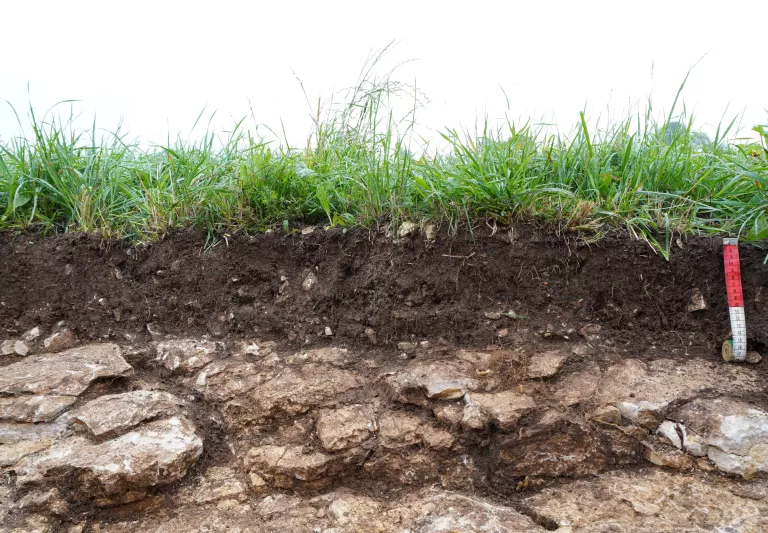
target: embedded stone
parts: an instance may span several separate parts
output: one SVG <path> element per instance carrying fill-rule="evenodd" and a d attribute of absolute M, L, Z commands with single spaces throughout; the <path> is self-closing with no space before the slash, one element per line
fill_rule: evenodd
<path fill-rule="evenodd" d="M 99 437 L 121 434 L 145 421 L 163 416 L 165 417 L 178 414 L 183 402 L 176 397 L 166 392 L 146 390 L 138 390 L 119 394 L 101 396 L 91 401 L 76 410 L 73 414 L 73 419 L 87 427 L 94 436 Z"/>
<path fill-rule="evenodd" d="M 63 395 L 76 396 L 82 394 L 92 382 L 99 378 L 127 376 L 133 373 L 133 369 L 120 355 L 119 346 L 112 344 L 93 344 L 71 349 L 57 354 L 42 354 L 29 357 L 22 361 L 6 366 L 0 374 L 0 394 L 11 395 L 29 394 L 42 395 Z"/>

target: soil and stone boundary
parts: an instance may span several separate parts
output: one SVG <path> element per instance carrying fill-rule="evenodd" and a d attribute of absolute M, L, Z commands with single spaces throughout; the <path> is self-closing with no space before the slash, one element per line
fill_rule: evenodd
<path fill-rule="evenodd" d="M 410 227 L 394 236 L 309 227 L 300 232 L 230 237 L 207 249 L 204 236 L 187 230 L 142 247 L 87 235 L 4 234 L 0 244 L 0 532 L 65 531 L 273 531 L 364 532 L 539 531 L 605 532 L 710 531 L 756 532 L 768 530 L 768 371 L 762 359 L 768 339 L 768 265 L 759 246 L 740 246 L 751 363 L 726 365 L 718 352 L 729 331 L 720 239 L 678 239 L 668 262 L 642 242 L 615 235 L 591 245 L 526 229 L 493 231 L 485 227 L 454 236 Z"/>

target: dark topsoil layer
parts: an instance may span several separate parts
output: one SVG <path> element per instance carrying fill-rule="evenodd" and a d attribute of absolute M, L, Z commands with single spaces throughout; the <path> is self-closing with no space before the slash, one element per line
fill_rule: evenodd
<path fill-rule="evenodd" d="M 0 331 L 10 338 L 36 325 L 49 326 L 63 319 L 82 339 L 112 338 L 119 342 L 148 340 L 150 330 L 175 335 L 209 335 L 221 339 L 254 338 L 277 341 L 287 348 L 321 344 L 369 345 L 372 332 L 382 353 L 396 354 L 396 342 L 429 338 L 460 346 L 521 345 L 533 348 L 576 339 L 585 324 L 601 324 L 601 334 L 612 340 L 616 355 L 693 355 L 717 357 L 720 345 L 729 333 L 721 239 L 690 238 L 674 249 L 669 263 L 643 242 L 614 235 L 590 246 L 528 230 L 513 238 L 510 233 L 462 232 L 454 238 L 442 233 L 430 244 L 419 233 L 397 242 L 363 231 L 318 230 L 308 235 L 276 233 L 234 237 L 206 251 L 204 236 L 190 230 L 176 233 L 153 245 L 137 247 L 125 242 L 107 242 L 93 235 L 67 234 L 44 238 L 30 234 L 0 235 Z M 748 331 L 752 348 L 761 351 L 768 342 L 768 268 L 765 250 L 741 244 L 740 253 Z M 710 309 L 691 313 L 686 309 L 694 286 L 702 292 Z M 492 320 L 485 313 L 511 310 L 528 318 Z M 309 291 L 301 285 L 311 271 L 318 281 Z M 541 334 L 549 328 L 555 335 Z"/>

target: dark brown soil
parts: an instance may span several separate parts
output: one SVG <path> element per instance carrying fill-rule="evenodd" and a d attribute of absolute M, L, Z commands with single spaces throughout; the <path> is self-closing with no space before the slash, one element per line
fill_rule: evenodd
<path fill-rule="evenodd" d="M 440 235 L 433 244 L 416 235 L 399 243 L 361 231 L 319 230 L 307 236 L 274 233 L 229 239 L 206 251 L 202 234 L 178 232 L 155 244 L 136 248 L 125 242 L 107 242 L 92 235 L 62 235 L 46 238 L 29 235 L 0 236 L 0 330 L 10 337 L 36 325 L 49 326 L 64 319 L 82 339 L 149 339 L 148 325 L 166 334 L 211 335 L 217 338 L 257 337 L 295 346 L 369 343 L 364 330 L 372 328 L 382 350 L 394 353 L 396 343 L 414 338 L 443 338 L 447 343 L 464 346 L 511 345 L 568 342 L 557 335 L 589 325 L 598 323 L 614 342 L 616 354 L 646 356 L 653 345 L 673 356 L 695 355 L 718 357 L 719 346 L 729 333 L 720 239 L 691 238 L 674 251 L 668 263 L 643 242 L 614 237 L 590 246 L 532 233 L 511 240 L 509 234 Z M 768 267 L 764 250 L 743 244 L 740 249 L 748 331 L 754 349 L 761 350 L 768 341 Z M 693 287 L 701 289 L 710 309 L 690 314 L 686 309 Z M 529 318 L 490 320 L 483 313 L 511 310 Z M 310 271 L 319 279 L 312 291 L 302 291 L 301 283 Z M 556 333 L 548 338 L 540 334 L 548 327 Z M 333 337 L 324 335 L 325 327 L 331 328 Z M 498 336 L 506 328 L 508 336 Z"/>

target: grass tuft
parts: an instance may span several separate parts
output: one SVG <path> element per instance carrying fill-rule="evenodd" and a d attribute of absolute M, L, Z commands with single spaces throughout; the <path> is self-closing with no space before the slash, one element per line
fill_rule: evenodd
<path fill-rule="evenodd" d="M 392 81 L 391 72 L 378 79 L 372 73 L 380 54 L 367 63 L 357 84 L 338 103 L 313 111 L 314 129 L 304 149 L 275 146 L 245 130 L 241 120 L 226 136 L 208 132 L 199 141 L 177 141 L 149 149 L 127 142 L 119 130 L 106 136 L 94 127 L 88 132 L 75 131 L 72 120 L 38 118 L 30 107 L 32 135 L 0 144 L 0 229 L 95 232 L 110 237 L 153 241 L 172 229 L 191 226 L 204 229 L 212 237 L 239 231 L 251 232 L 298 223 L 326 222 L 333 226 L 369 226 L 409 219 L 468 226 L 489 220 L 508 225 L 519 219 L 535 220 L 559 232 L 576 232 L 593 236 L 622 227 L 668 257 L 676 237 L 688 234 L 730 235 L 753 241 L 768 238 L 768 126 L 754 126 L 763 142 L 733 141 L 734 122 L 720 125 L 713 140 L 698 132 L 687 110 L 675 114 L 679 93 L 666 121 L 655 123 L 650 102 L 645 111 L 609 125 L 592 124 L 581 112 L 579 125 L 571 134 L 549 133 L 543 126 L 508 123 L 492 129 L 487 119 L 472 132 L 448 129 L 441 134 L 447 150 L 414 150 L 416 113 L 424 99 L 415 87 Z M 394 114 L 404 101 L 408 110 L 402 117 Z"/>

